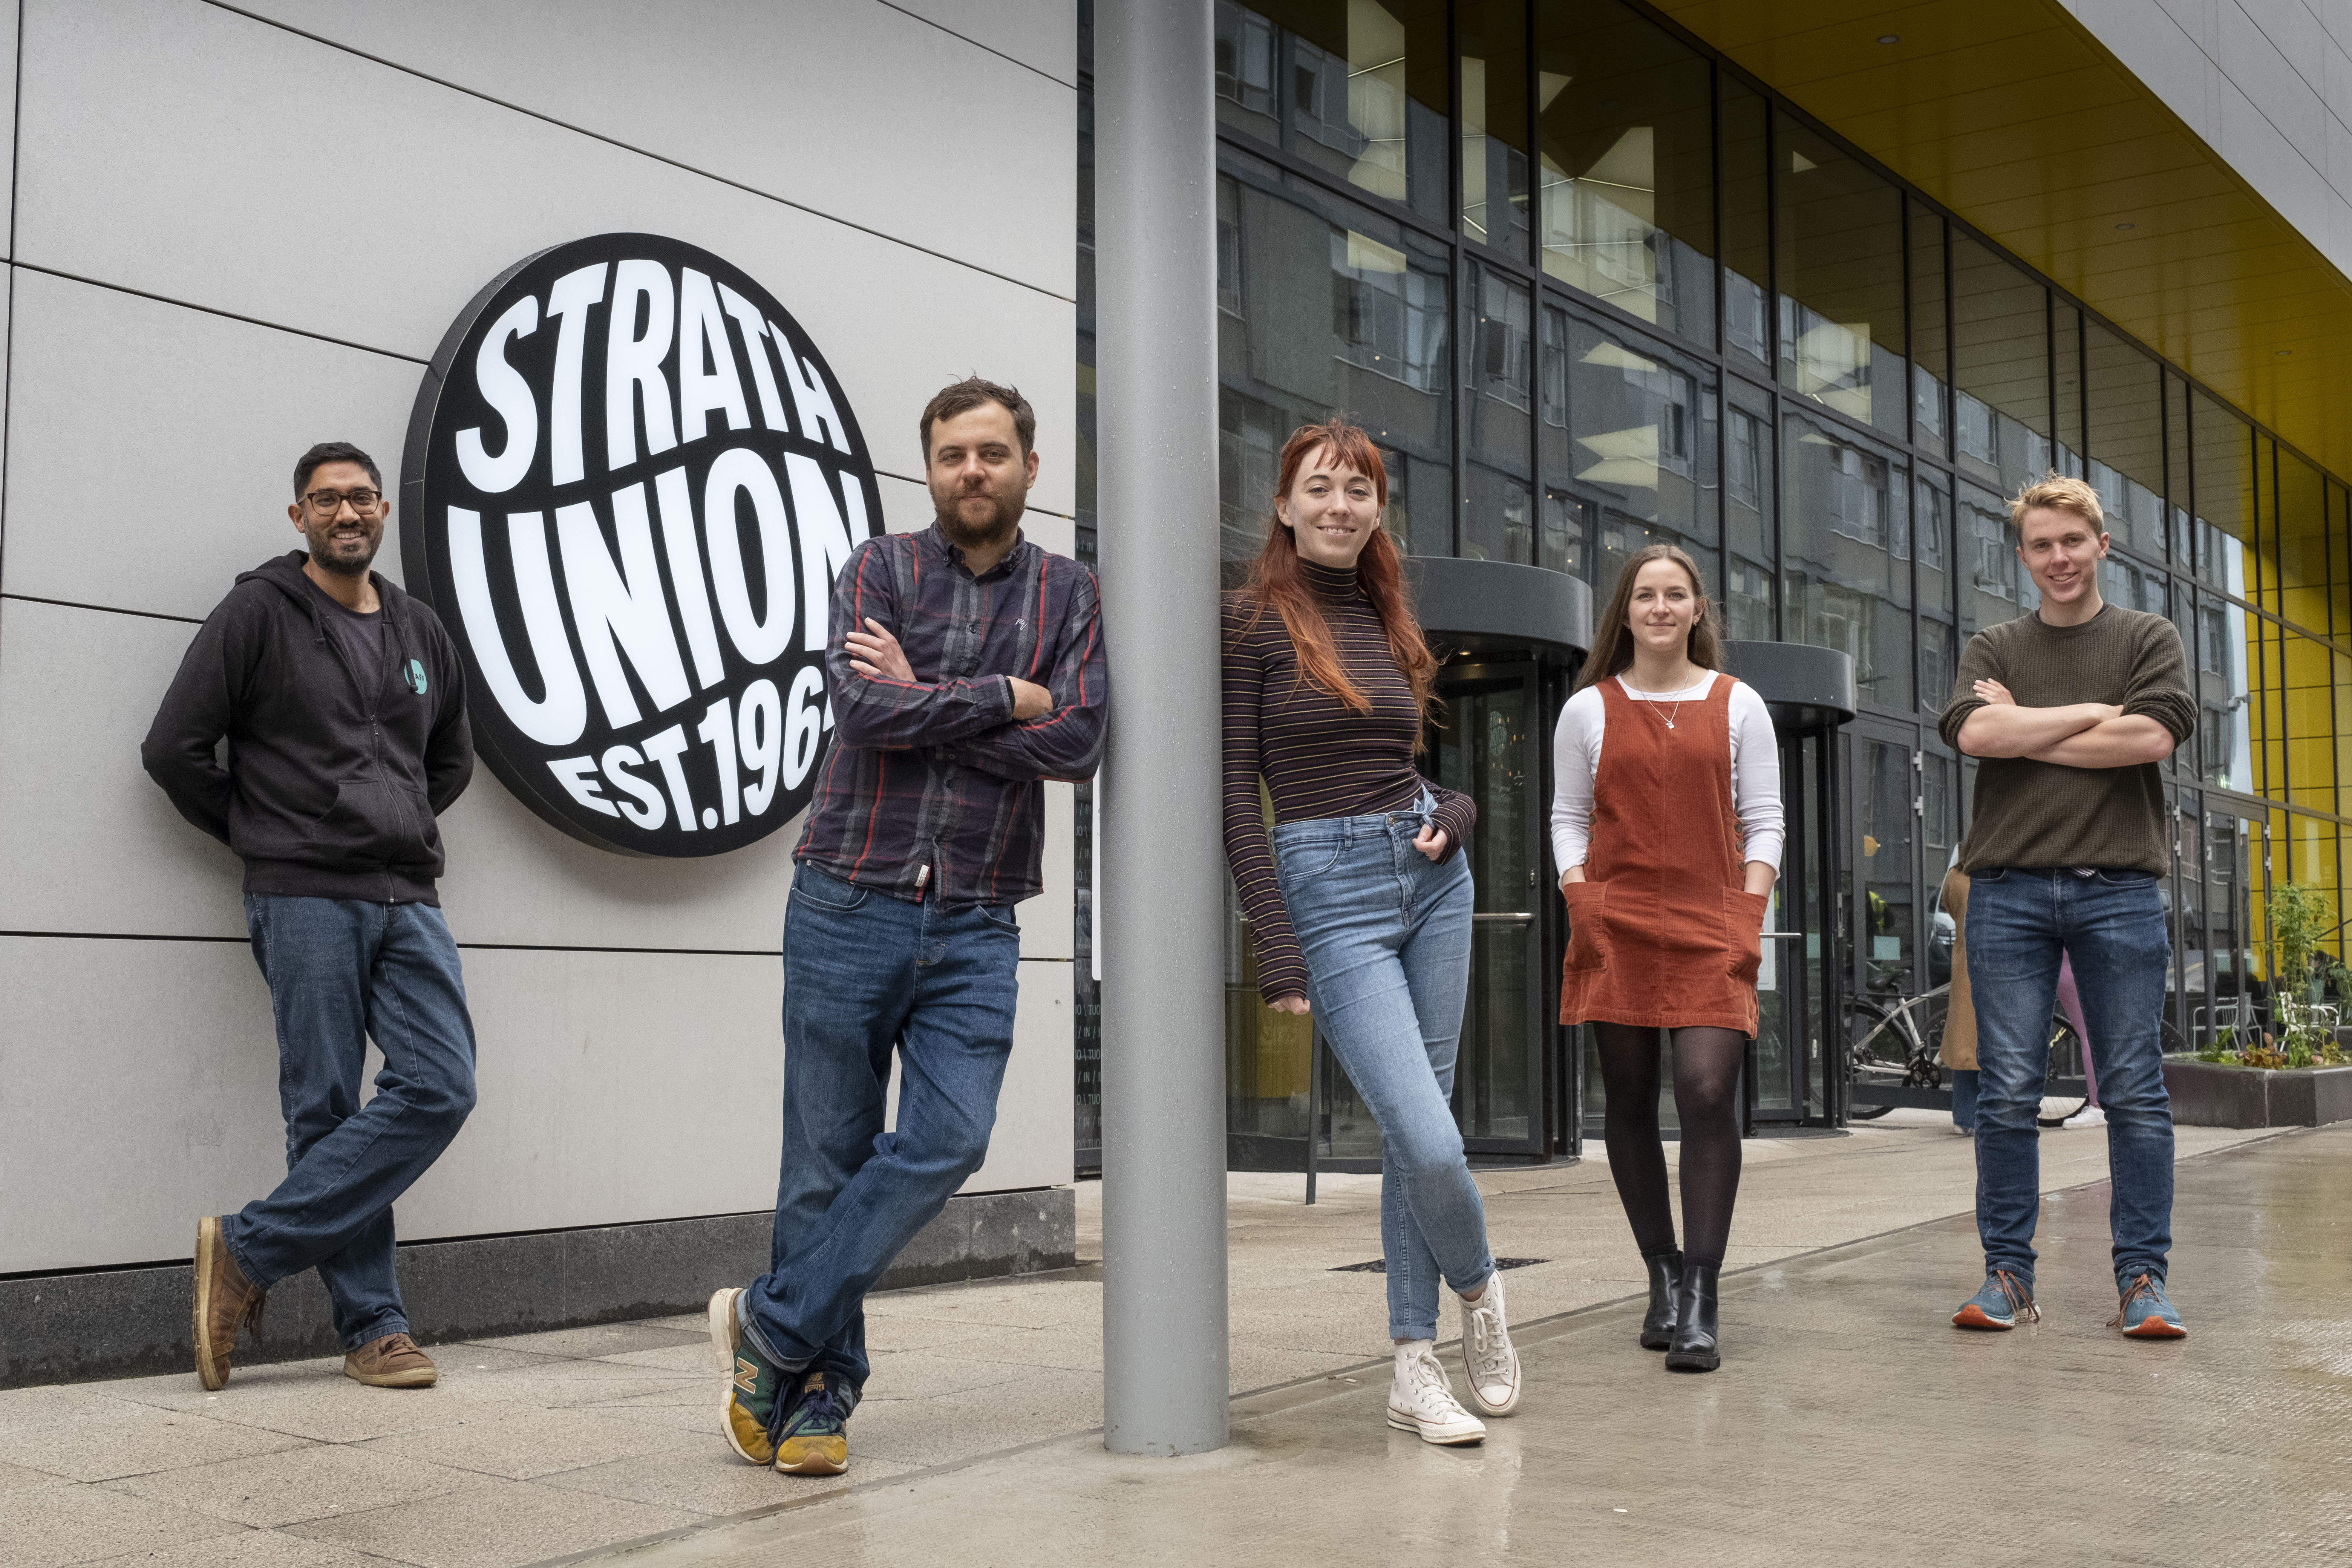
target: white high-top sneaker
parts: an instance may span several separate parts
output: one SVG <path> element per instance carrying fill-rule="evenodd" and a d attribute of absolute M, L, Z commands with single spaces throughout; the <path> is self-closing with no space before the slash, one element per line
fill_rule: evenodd
<path fill-rule="evenodd" d="M 1462 1345 L 1470 1404 L 1484 1415 L 1499 1417 L 1510 1414 L 1518 1403 L 1521 1384 L 1520 1365 L 1507 1329 L 1501 1273 L 1499 1268 L 1491 1274 L 1476 1304 L 1459 1297 L 1463 1331 Z"/>
<path fill-rule="evenodd" d="M 1446 1373 L 1435 1353 L 1433 1341 L 1413 1341 L 1396 1346 L 1393 1379 L 1388 1405 L 1388 1423 L 1392 1428 L 1417 1433 L 1425 1442 L 1444 1447 L 1482 1442 L 1486 1428 L 1454 1398 Z"/>

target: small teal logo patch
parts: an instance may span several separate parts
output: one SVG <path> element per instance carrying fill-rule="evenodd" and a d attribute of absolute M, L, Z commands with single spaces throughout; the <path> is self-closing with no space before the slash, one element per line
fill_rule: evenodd
<path fill-rule="evenodd" d="M 416 695 L 423 696 L 427 690 L 426 672 L 420 660 L 411 658 L 404 673 L 404 681 Z"/>

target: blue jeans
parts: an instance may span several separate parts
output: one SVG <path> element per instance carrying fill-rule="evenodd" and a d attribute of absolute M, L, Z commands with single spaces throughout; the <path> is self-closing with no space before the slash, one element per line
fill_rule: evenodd
<path fill-rule="evenodd" d="M 475 1036 L 466 1003 L 458 953 L 440 910 L 428 905 L 253 895 L 244 900 L 252 951 L 270 991 L 280 1059 L 279 1093 L 287 1131 L 288 1176 L 272 1193 L 224 1220 L 223 1238 L 248 1282 L 264 1289 L 313 1266 L 326 1284 L 339 1341 L 347 1351 L 408 1328 L 395 1275 L 393 1205 L 453 1142 L 475 1103 Z M 373 1036 L 383 1058 L 373 1098 L 361 1104 L 367 1038 Z"/>
<path fill-rule="evenodd" d="M 868 1375 L 862 1300 L 895 1258 L 984 1161 L 1013 1035 L 1020 934 L 1008 907 L 913 903 L 854 885 L 804 863 L 796 868 L 784 925 L 782 1152 L 769 1273 L 752 1283 L 741 1303 L 747 1331 L 771 1360 L 793 1371 L 815 1365 L 861 1390 Z M 896 1129 L 885 1131 L 886 1099 L 894 1049 L 902 1073 Z"/>
<path fill-rule="evenodd" d="M 1295 821 L 1276 826 L 1271 835 L 1278 881 L 1309 973 L 1309 1001 L 1338 1059 L 1382 1132 L 1382 1239 L 1391 1339 L 1434 1339 L 1440 1303 L 1440 1278 L 1462 1293 L 1478 1290 L 1496 1268 L 1487 1243 L 1482 1196 L 1470 1173 L 1450 1098 L 1468 984 L 1474 889 L 1465 852 L 1459 847 L 1443 863 L 1433 863 L 1412 846 L 1433 803 L 1425 792 L 1415 809 L 1382 815 Z"/>
<path fill-rule="evenodd" d="M 2118 1275 L 2166 1276 L 2174 1176 L 2172 1118 L 2161 1074 L 2161 1026 L 2169 942 L 2156 877 L 2148 872 L 2008 868 L 1972 872 L 1966 942 L 1976 1015 L 1979 1088 L 1976 1121 L 1979 1226 L 1988 1265 L 2032 1280 L 2036 1254 L 2031 1244 L 2039 1207 L 2038 1111 L 2046 1076 L 2049 1036 L 2062 953 L 2071 957 L 2107 1122 L 2114 1265 Z"/>

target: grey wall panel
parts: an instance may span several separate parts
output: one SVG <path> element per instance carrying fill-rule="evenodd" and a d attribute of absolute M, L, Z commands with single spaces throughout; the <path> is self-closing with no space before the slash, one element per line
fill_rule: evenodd
<path fill-rule="evenodd" d="M 0 5 L 0 102 L 4 102 L 7 112 L 0 118 L 0 166 L 14 170 L 15 141 L 15 103 L 21 0 L 8 0 Z M 8 225 L 0 226 L 0 243 L 13 242 L 13 204 Z"/>
<path fill-rule="evenodd" d="M 455 1145 L 396 1207 L 402 1237 L 417 1239 L 761 1210 L 773 1204 L 782 1075 L 779 968 L 772 958 L 470 951 L 464 957 L 478 1039 L 479 1105 Z M 0 937 L 0 993 L 12 997 L 10 1027 L 0 1035 L 0 1097 L 9 1132 L 0 1145 L 0 1273 L 108 1266 L 185 1256 L 198 1215 L 231 1209 L 269 1188 L 283 1173 L 283 1131 L 276 1098 L 277 1055 L 266 990 L 243 943 Z M 1070 1179 L 1068 965 L 1025 963 L 1017 1037 L 991 1157 L 967 1192 L 1054 1184 Z"/>
<path fill-rule="evenodd" d="M 1054 448 L 1075 447 L 1074 307 L 1071 303 L 227 11 L 184 0 L 132 5 L 124 0 L 37 1 L 26 13 L 19 137 L 18 253 L 28 264 L 423 360 L 468 299 L 506 267 L 543 247 L 590 233 L 634 229 L 667 234 L 726 256 L 759 277 L 802 321 L 841 379 L 881 468 L 919 472 L 912 421 L 936 388 L 978 364 L 1024 387 Z M 293 193 L 364 192 L 370 225 L 357 240 L 295 244 L 286 233 Z M 338 109 L 289 135 L 281 104 L 289 81 L 333 80 Z M 1075 510 L 1067 464 L 1041 480 L 1038 506 L 1065 514 Z"/>
<path fill-rule="evenodd" d="M 488 6 L 457 0 L 266 0 L 243 7 L 384 60 L 1070 298 L 1075 292 L 1076 156 L 1043 162 L 1024 155 L 1041 142 L 1074 148 L 1076 5 L 1005 1 L 925 7 L 952 32 L 873 0 L 830 0 L 779 5 L 756 0 L 679 0 L 656 7 L 618 0 L 528 0 Z M 998 178 L 971 177 L 992 148 L 1007 160 Z M 1060 60 L 1051 77 L 1014 62 Z"/>
<path fill-rule="evenodd" d="M 1034 0 L 890 0 L 898 8 L 927 19 L 960 36 L 1020 61 L 1058 81 L 1075 84 L 1076 76 L 1076 6 L 1037 3 Z"/>
<path fill-rule="evenodd" d="M 10 599 L 0 606 L 0 795 L 16 803 L 16 817 L 0 839 L 0 930 L 242 937 L 239 866 L 227 849 L 182 819 L 141 768 L 137 749 L 194 627 L 174 621 Z"/>
<path fill-rule="evenodd" d="M 16 594 L 201 620 L 230 589 L 236 574 L 300 544 L 289 515 L 293 460 L 316 440 L 349 439 L 372 453 L 394 486 L 420 367 L 403 360 L 38 272 L 22 271 L 16 279 L 9 421 L 13 435 L 1 590 Z M 93 464 L 135 442 L 141 472 L 154 475 L 162 495 L 136 550 L 98 546 Z M 386 576 L 400 580 L 397 512 L 376 563 Z"/>

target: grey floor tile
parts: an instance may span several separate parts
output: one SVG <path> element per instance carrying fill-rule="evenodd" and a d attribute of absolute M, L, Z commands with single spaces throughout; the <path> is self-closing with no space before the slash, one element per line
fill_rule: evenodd
<path fill-rule="evenodd" d="M 341 1445 L 315 1445 L 256 1458 L 131 1478 L 108 1484 L 114 1489 L 257 1528 L 268 1528 L 376 1508 L 404 1500 L 426 1500 L 482 1481 L 476 1473 Z"/>
<path fill-rule="evenodd" d="M 27 1488 L 9 1493 L 0 1510 L 0 1561 L 14 1568 L 43 1568 L 97 1561 L 137 1551 L 165 1548 L 233 1531 L 242 1533 L 236 1524 L 188 1510 L 127 1495 L 96 1485 Z"/>
<path fill-rule="evenodd" d="M 78 1419 L 53 1419 L 18 1429 L 0 1428 L 0 1460 L 88 1482 L 168 1469 L 201 1466 L 300 1447 L 304 1438 L 201 1415 L 114 1400 Z"/>
<path fill-rule="evenodd" d="M 134 1552 L 104 1560 L 104 1568 L 383 1568 L 385 1560 L 274 1531 L 240 1530 L 191 1543 Z"/>
<path fill-rule="evenodd" d="M 510 1479 L 529 1479 L 677 1448 L 691 1441 L 681 1431 L 577 1409 L 535 1410 L 382 1438 L 362 1446 L 359 1452 L 391 1455 Z"/>
<path fill-rule="evenodd" d="M 853 1419 L 850 1470 L 841 1478 L 781 1476 L 771 1468 L 746 1464 L 714 1435 L 694 1447 L 543 1478 L 544 1486 L 719 1516 L 737 1514 L 804 1500 L 815 1489 L 846 1489 L 904 1473 L 909 1467 L 866 1454 Z"/>
<path fill-rule="evenodd" d="M 290 1527 L 289 1533 L 427 1568 L 505 1568 L 618 1543 L 685 1527 L 706 1517 L 688 1510 L 654 1506 L 526 1482 L 499 1482 L 423 1502 L 401 1504 Z"/>
<path fill-rule="evenodd" d="M 708 1343 L 707 1328 L 698 1322 L 689 1329 L 671 1326 L 675 1319 L 659 1321 L 629 1321 L 496 1337 L 465 1343 L 540 1355 L 581 1358 L 606 1357 L 695 1342 Z"/>

